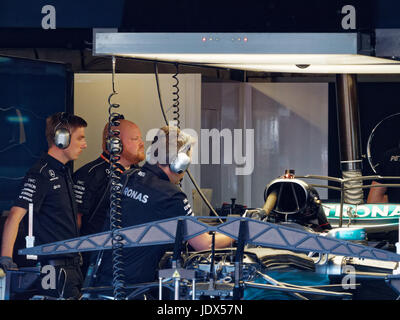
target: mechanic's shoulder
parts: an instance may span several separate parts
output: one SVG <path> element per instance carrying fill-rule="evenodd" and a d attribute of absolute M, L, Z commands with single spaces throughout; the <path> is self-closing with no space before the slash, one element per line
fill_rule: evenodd
<path fill-rule="evenodd" d="M 90 174 L 94 174 L 100 170 L 101 170 L 105 167 L 104 166 L 108 165 L 103 159 L 99 158 L 96 159 L 87 163 L 77 170 L 76 173 L 80 172 L 83 173 Z"/>
<path fill-rule="evenodd" d="M 76 177 L 94 177 L 103 174 L 103 173 L 107 166 L 108 168 L 108 164 L 100 158 L 98 158 L 84 165 L 74 172 L 73 176 Z"/>
<path fill-rule="evenodd" d="M 187 197 L 186 196 L 182 190 L 176 185 L 170 182 L 165 180 L 160 179 L 158 180 L 159 186 L 159 190 L 163 195 L 169 199 L 174 200 L 182 198 L 182 199 Z"/>
<path fill-rule="evenodd" d="M 183 193 L 181 189 L 177 186 L 173 184 L 169 181 L 162 179 L 158 176 L 149 170 L 141 169 L 143 170 L 138 170 L 134 173 L 135 175 L 135 179 L 140 179 L 137 181 L 141 181 L 142 184 L 152 189 L 164 198 L 169 198 L 177 195 Z"/>
<path fill-rule="evenodd" d="M 46 182 L 50 180 L 51 176 L 49 172 L 50 171 L 52 170 L 48 163 L 45 159 L 39 159 L 27 172 L 25 176 L 25 179 L 36 180 L 30 182 Z"/>

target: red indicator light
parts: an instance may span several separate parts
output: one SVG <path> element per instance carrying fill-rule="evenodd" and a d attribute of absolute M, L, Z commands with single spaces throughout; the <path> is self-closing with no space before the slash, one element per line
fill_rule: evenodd
<path fill-rule="evenodd" d="M 248 40 L 247 36 L 246 38 L 245 36 L 243 39 L 244 42 L 247 42 Z"/>
<path fill-rule="evenodd" d="M 206 37 L 202 37 L 202 42 L 206 42 L 207 40 L 207 38 Z"/>

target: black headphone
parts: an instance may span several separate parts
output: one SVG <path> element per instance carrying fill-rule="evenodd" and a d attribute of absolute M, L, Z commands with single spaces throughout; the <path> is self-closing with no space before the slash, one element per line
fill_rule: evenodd
<path fill-rule="evenodd" d="M 54 139 L 54 143 L 58 148 L 62 149 L 66 149 L 70 145 L 71 137 L 71 133 L 70 133 L 68 120 L 69 116 L 66 112 L 62 112 L 60 116 L 59 123 L 57 124 L 55 128 Z M 62 126 L 64 127 L 59 128 L 57 127 Z"/>
<path fill-rule="evenodd" d="M 106 145 L 107 151 L 111 154 L 121 154 L 123 150 L 123 145 L 121 140 L 118 135 L 113 135 L 115 136 L 108 137 L 106 141 Z M 120 115 L 114 116 L 111 120 L 112 126 L 115 126 L 115 122 L 119 120 L 123 120 L 125 119 L 123 115 L 122 114 L 118 114 Z"/>
<path fill-rule="evenodd" d="M 190 142 L 182 146 L 181 148 L 176 155 L 172 158 L 170 163 L 169 166 L 171 170 L 172 171 L 179 174 L 187 170 L 189 166 L 191 163 L 191 159 L 189 155 L 186 153 L 191 149 L 191 145 Z"/>
<path fill-rule="evenodd" d="M 110 154 L 121 154 L 123 150 L 123 147 L 121 139 L 117 136 L 113 136 L 113 137 L 108 138 L 106 142 L 107 150 Z"/>

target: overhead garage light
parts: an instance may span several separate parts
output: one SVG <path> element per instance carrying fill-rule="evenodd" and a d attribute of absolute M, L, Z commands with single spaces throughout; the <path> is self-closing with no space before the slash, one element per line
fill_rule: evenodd
<path fill-rule="evenodd" d="M 221 54 L 217 53 L 211 54 L 188 54 L 177 53 L 173 54 L 118 54 L 118 56 L 128 57 L 140 59 L 151 60 L 174 62 L 202 64 L 210 65 L 215 64 L 230 64 L 245 65 L 249 64 L 260 65 L 308 65 L 312 64 L 327 65 L 357 65 L 395 63 L 397 61 L 368 56 L 352 54 Z"/>
<path fill-rule="evenodd" d="M 367 46 L 359 34 L 355 33 L 229 33 L 206 34 L 202 33 L 97 33 L 96 39 L 95 55 L 110 55 L 149 60 L 195 64 L 258 71 L 281 72 L 324 73 L 398 73 L 398 62 L 393 60 L 380 58 L 366 55 L 371 51 L 367 40 Z"/>
<path fill-rule="evenodd" d="M 391 64 L 345 64 L 341 65 L 333 64 L 313 64 L 289 65 L 291 64 L 283 65 L 239 64 L 216 64 L 215 67 L 221 67 L 231 69 L 237 69 L 250 71 L 265 72 L 295 73 L 324 74 L 396 74 L 400 74 L 400 63 Z"/>

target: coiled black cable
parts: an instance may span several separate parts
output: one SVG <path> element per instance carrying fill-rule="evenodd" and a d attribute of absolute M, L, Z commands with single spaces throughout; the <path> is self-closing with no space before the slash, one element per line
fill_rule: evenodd
<path fill-rule="evenodd" d="M 113 280 L 112 280 L 114 299 L 117 300 L 121 300 L 125 299 L 124 282 L 124 271 L 122 251 L 123 249 L 123 238 L 119 231 L 122 227 L 122 216 L 121 209 L 122 193 L 121 174 L 116 165 L 120 158 L 120 154 L 122 151 L 122 144 L 119 136 L 120 132 L 116 127 L 120 125 L 121 114 L 112 110 L 119 108 L 121 105 L 111 103 L 111 98 L 117 94 L 114 84 L 115 66 L 115 58 L 113 55 L 112 60 L 112 92 L 108 98 L 109 108 L 108 110 L 109 114 L 108 137 L 107 146 L 110 158 L 110 180 L 111 184 L 110 189 L 110 228 L 112 235 L 112 254 Z"/>
<path fill-rule="evenodd" d="M 173 118 L 174 124 L 179 130 L 180 128 L 180 122 L 179 118 L 180 118 L 179 98 L 179 90 L 180 92 L 179 85 L 179 78 L 178 80 L 179 68 L 178 63 L 175 64 L 176 70 L 175 74 L 171 77 L 175 80 L 175 84 L 171 86 L 176 90 L 171 93 L 174 95 L 172 108 L 174 108 L 173 113 Z M 182 181 L 180 181 L 179 185 L 182 189 Z"/>
<path fill-rule="evenodd" d="M 174 83 L 172 87 L 176 90 L 171 93 L 175 96 L 173 99 L 173 109 L 174 107 L 173 114 L 174 114 L 173 119 L 175 123 L 175 126 L 180 129 L 180 112 L 179 103 L 180 105 L 179 97 L 180 99 L 179 92 L 179 81 L 178 77 L 179 71 L 179 65 L 177 64 L 175 64 L 176 69 L 176 73 L 171 77 L 175 80 L 175 85 Z"/>
<path fill-rule="evenodd" d="M 217 213 L 203 193 L 188 169 L 187 168 L 186 172 L 193 185 L 206 205 L 207 205 L 211 212 L 218 218 L 221 223 L 223 223 L 223 222 Z M 164 108 L 162 101 L 161 92 L 159 82 L 158 69 L 158 65 L 156 61 L 154 64 L 155 77 L 160 106 L 163 117 L 166 124 L 167 125 L 169 125 Z"/>

